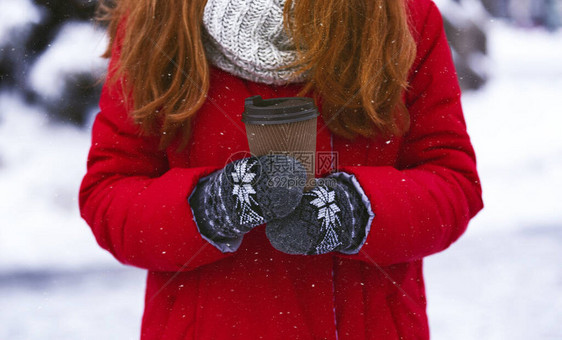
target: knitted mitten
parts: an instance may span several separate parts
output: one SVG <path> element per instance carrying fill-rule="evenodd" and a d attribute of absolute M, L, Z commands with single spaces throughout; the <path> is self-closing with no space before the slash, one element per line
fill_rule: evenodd
<path fill-rule="evenodd" d="M 301 200 L 306 179 L 306 172 L 302 164 L 293 158 L 282 155 L 267 155 L 260 157 L 253 157 L 241 159 L 228 164 L 222 169 L 200 180 L 189 200 L 195 219 L 201 233 L 209 239 L 216 240 L 237 238 L 249 231 L 254 227 L 275 219 L 284 217 L 291 213 Z"/>
<path fill-rule="evenodd" d="M 285 253 L 307 255 L 322 254 L 334 251 L 349 253 L 358 252 L 366 236 L 366 230 L 370 215 L 361 196 L 353 185 L 345 180 L 333 177 L 322 181 L 318 180 L 316 185 L 310 192 L 305 192 L 300 203 L 293 213 L 283 218 L 268 222 L 266 229 L 266 234 L 273 247 Z"/>

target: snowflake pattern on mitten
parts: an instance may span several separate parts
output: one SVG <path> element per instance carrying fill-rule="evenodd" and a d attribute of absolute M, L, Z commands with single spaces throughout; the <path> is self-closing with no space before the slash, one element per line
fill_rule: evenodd
<path fill-rule="evenodd" d="M 251 159 L 244 159 L 234 165 L 234 172 L 230 173 L 233 183 L 232 195 L 236 196 L 236 209 L 240 212 L 239 217 L 239 224 L 243 225 L 259 223 L 260 225 L 265 220 L 258 210 L 258 204 L 255 198 L 256 191 L 252 185 L 252 183 L 256 178 L 256 172 L 251 170 L 258 164 L 258 159 Z"/>
<path fill-rule="evenodd" d="M 319 186 L 308 192 L 303 195 L 313 197 L 309 204 L 314 206 L 317 212 L 317 219 L 321 221 L 321 232 L 324 236 L 320 244 L 316 246 L 316 253 L 319 254 L 326 253 L 333 250 L 338 246 L 342 244 L 336 232 L 336 228 L 341 228 L 341 222 L 339 214 L 341 210 L 335 201 L 335 191 L 323 186 Z"/>

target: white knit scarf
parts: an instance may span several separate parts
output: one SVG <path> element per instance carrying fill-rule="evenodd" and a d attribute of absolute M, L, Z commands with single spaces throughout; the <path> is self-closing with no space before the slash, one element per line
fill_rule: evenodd
<path fill-rule="evenodd" d="M 294 78 L 294 69 L 279 69 L 287 66 L 296 60 L 297 54 L 290 38 L 283 29 L 283 9 L 286 0 L 208 0 L 204 11 L 203 22 L 205 29 L 204 40 L 207 56 L 211 63 L 223 70 L 247 80 L 269 84 L 282 85 L 291 82 L 299 82 L 304 80 L 305 75 Z"/>

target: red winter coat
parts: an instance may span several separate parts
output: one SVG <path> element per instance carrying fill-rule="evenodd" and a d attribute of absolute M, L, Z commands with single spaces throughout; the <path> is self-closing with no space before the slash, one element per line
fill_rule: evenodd
<path fill-rule="evenodd" d="M 358 255 L 329 254 L 316 256 L 291 256 L 277 251 L 269 244 L 262 225 L 246 235 L 239 251 L 223 254 L 200 236 L 187 200 L 199 178 L 223 167 L 233 152 L 249 150 L 241 115 L 245 97 L 259 94 L 265 98 L 295 96 L 299 85 L 271 86 L 245 81 L 213 68 L 211 72 L 211 85 L 207 101 L 196 115 L 191 143 L 180 153 L 175 146 L 158 152 L 158 138 L 140 136 L 121 100 L 119 88 L 104 87 L 100 103 L 101 111 L 95 121 L 87 172 L 80 190 L 81 214 L 91 227 L 98 243 L 123 263 L 148 269 L 142 339 L 427 339 L 429 335 L 421 259 L 445 249 L 464 232 L 470 219 L 482 208 L 481 191 L 473 150 L 466 129 L 460 102 L 460 92 L 439 12 L 430 0 L 415 0 L 410 2 L 412 29 L 417 40 L 418 54 L 410 76 L 411 88 L 405 98 L 412 119 L 411 130 L 404 138 L 346 140 L 332 135 L 319 118 L 317 151 L 337 151 L 339 156 L 339 170 L 354 174 L 370 200 L 375 217 L 366 243 Z"/>

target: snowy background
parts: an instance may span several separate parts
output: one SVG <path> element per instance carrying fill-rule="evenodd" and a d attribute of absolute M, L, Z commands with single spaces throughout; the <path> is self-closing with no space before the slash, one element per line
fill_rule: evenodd
<path fill-rule="evenodd" d="M 447 251 L 427 258 L 425 269 L 432 339 L 562 339 L 562 110 L 560 103 L 562 92 L 562 31 L 549 32 L 540 28 L 516 28 L 503 21 L 487 20 L 489 56 L 486 62 L 490 80 L 480 90 L 464 94 L 463 101 L 468 128 L 478 157 L 478 165 L 484 189 L 485 209 L 474 219 L 465 235 Z M 83 175 L 90 139 L 89 130 L 94 110 L 84 128 L 53 121 L 41 106 L 32 105 L 17 91 L 4 87 L 0 94 L 0 339 L 138 339 L 142 312 L 145 273 L 141 270 L 121 266 L 97 245 L 87 225 L 80 219 L 77 204 L 78 186 Z M 102 70 L 106 63 L 98 58 L 106 43 L 103 32 L 77 21 L 61 30 L 48 53 L 43 54 L 28 73 L 31 84 L 46 96 L 56 96 L 62 73 L 79 69 Z M 39 20 L 39 15 L 23 0 L 0 0 L 0 46 L 5 46 L 10 28 Z"/>

